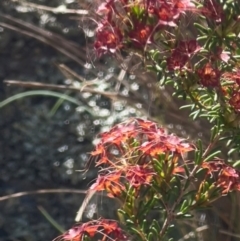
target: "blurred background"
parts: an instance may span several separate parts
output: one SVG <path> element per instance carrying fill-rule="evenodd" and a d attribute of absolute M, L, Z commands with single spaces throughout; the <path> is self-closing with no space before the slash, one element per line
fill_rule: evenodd
<path fill-rule="evenodd" d="M 79 79 L 74 77 L 74 73 L 78 75 L 85 81 L 97 79 L 103 82 L 99 88 L 102 91 L 116 87 L 113 78 L 118 72 L 111 59 L 99 61 L 99 67 L 93 66 L 91 62 L 93 57 L 88 55 L 86 48 L 86 40 L 83 28 L 89 26 L 88 22 L 83 24 L 82 14 L 65 14 L 64 9 L 78 9 L 82 7 L 90 8 L 91 4 L 86 2 L 82 5 L 73 0 L 32 1 L 33 5 L 25 4 L 31 2 L 1 0 L 0 5 L 0 81 L 0 128 L 1 132 L 0 145 L 0 196 L 4 197 L 16 193 L 50 189 L 65 190 L 69 193 L 51 193 L 26 195 L 0 200 L 0 240 L 52 240 L 61 233 L 57 230 L 43 214 L 44 210 L 48 214 L 65 230 L 73 226 L 76 213 L 85 195 L 80 193 L 73 193 L 71 189 L 85 190 L 96 176 L 96 170 L 91 170 L 85 175 L 75 171 L 84 169 L 88 158 L 88 154 L 93 148 L 93 141 L 98 133 L 129 116 L 137 115 L 135 109 L 118 101 L 113 102 L 108 98 L 98 94 L 80 93 Z M 17 80 L 29 83 L 34 81 L 44 84 L 75 86 L 79 91 L 64 90 L 52 90 L 41 88 L 27 88 L 23 86 L 7 86 L 3 80 Z M 51 9 L 58 8 L 64 12 L 56 13 Z M 92 204 L 90 212 L 97 212 Z M 63 94 L 67 98 L 62 100 Z M 91 34 L 89 29 L 87 34 Z"/>
<path fill-rule="evenodd" d="M 95 177 L 97 172 L 93 167 L 86 174 L 75 171 L 84 169 L 88 159 L 88 153 L 92 150 L 98 133 L 106 130 L 114 124 L 134 116 L 156 120 L 168 130 L 191 140 L 202 138 L 207 143 L 209 136 L 209 125 L 203 121 L 192 122 L 188 117 L 187 111 L 178 111 L 181 101 L 171 98 L 171 89 L 162 89 L 156 85 L 156 76 L 143 71 L 140 60 L 127 55 L 114 59 L 108 56 L 97 60 L 92 49 L 94 37 L 94 24 L 89 17 L 94 14 L 96 3 L 85 0 L 36 0 L 32 1 L 0 0 L 0 167 L 0 240 L 14 240 L 30 241 L 51 240 L 73 226 L 75 215 L 85 196 L 84 192 Z M 193 221 L 177 223 L 178 231 L 174 235 L 176 240 L 239 240 L 239 195 L 232 195 L 215 204 L 212 211 L 196 213 Z M 108 205 L 109 201 L 101 195 L 94 197 L 86 211 L 85 218 L 91 218 L 100 212 L 109 217 L 115 217 L 115 205 Z M 136 70 L 142 74 L 137 75 Z M 7 83 L 3 81 L 16 81 Z"/>

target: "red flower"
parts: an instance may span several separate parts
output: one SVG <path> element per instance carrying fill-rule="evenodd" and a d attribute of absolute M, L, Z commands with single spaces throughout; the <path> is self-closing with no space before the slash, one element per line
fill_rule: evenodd
<path fill-rule="evenodd" d="M 192 0 L 173 0 L 174 8 L 180 13 L 182 13 L 186 11 L 195 11 L 196 9 L 195 5 L 190 1 Z"/>
<path fill-rule="evenodd" d="M 85 223 L 79 226 L 77 226 L 69 230 L 64 234 L 61 236 L 63 240 L 70 241 L 75 241 L 82 240 L 83 236 L 86 235 L 90 235 L 88 236 L 92 237 L 96 234 L 99 227 L 99 225 L 97 225 L 91 222 L 87 223 Z"/>
<path fill-rule="evenodd" d="M 93 220 L 75 227 L 69 230 L 64 234 L 57 238 L 57 239 L 61 238 L 61 240 L 70 241 L 78 241 L 82 240 L 85 235 L 90 236 L 88 237 L 92 238 L 96 235 L 100 236 L 103 238 L 99 240 L 109 241 L 112 240 L 118 241 L 127 239 L 126 238 L 126 236 L 123 231 L 119 226 L 117 222 L 112 220 L 102 219 L 98 219 L 100 220 Z"/>
<path fill-rule="evenodd" d="M 221 171 L 218 176 L 217 186 L 221 187 L 223 189 L 222 192 L 223 193 L 228 193 L 229 191 L 238 190 L 240 191 L 240 172 L 229 166 L 225 166 Z"/>
<path fill-rule="evenodd" d="M 122 123 L 115 126 L 109 131 L 105 132 L 100 135 L 102 144 L 107 145 L 113 144 L 120 148 L 125 142 L 132 138 L 134 138 L 142 142 L 145 141 L 149 141 L 158 137 L 166 134 L 166 132 L 163 128 L 159 128 L 156 123 L 138 118 L 136 118 L 124 123 Z"/>
<path fill-rule="evenodd" d="M 172 174 L 180 173 L 184 173 L 185 171 L 185 169 L 183 167 L 177 166 L 173 169 L 173 173 Z"/>
<path fill-rule="evenodd" d="M 102 142 L 105 144 L 114 144 L 117 146 L 118 146 L 127 139 L 135 134 L 136 130 L 136 128 L 131 124 L 128 125 L 120 124 L 112 128 L 109 132 L 105 132 L 101 134 Z"/>
<path fill-rule="evenodd" d="M 139 48 L 143 48 L 146 44 L 150 44 L 151 43 L 151 39 L 153 28 L 151 25 L 149 25 L 142 23 L 138 23 L 136 22 L 132 25 L 134 25 L 134 29 L 129 32 L 129 36 L 131 40 L 131 43 L 135 46 L 133 47 Z"/>
<path fill-rule="evenodd" d="M 166 135 L 164 136 L 159 136 L 157 140 L 156 138 L 155 140 L 143 143 L 139 149 L 143 154 L 144 155 L 145 155 L 157 158 L 158 156 L 159 155 L 165 153 L 174 152 L 178 154 L 183 154 L 192 150 L 193 150 L 193 146 L 188 143 L 186 143 L 185 144 L 184 139 L 178 138 L 177 136 L 171 135 Z"/>
<path fill-rule="evenodd" d="M 155 12 L 158 18 L 159 22 L 161 25 L 176 26 L 175 20 L 179 17 L 180 13 L 171 5 L 173 4 L 168 4 L 165 0 L 158 9 L 155 9 Z"/>
<path fill-rule="evenodd" d="M 96 36 L 96 40 L 94 44 L 94 47 L 98 55 L 99 56 L 106 53 L 111 52 L 109 53 L 114 53 L 122 47 L 121 43 L 122 39 L 122 35 L 120 29 L 116 28 L 112 28 L 111 26 L 105 26 L 101 24 L 97 30 Z"/>
<path fill-rule="evenodd" d="M 220 72 L 217 68 L 213 68 L 211 64 L 209 63 L 207 63 L 204 67 L 198 70 L 197 73 L 200 78 L 200 82 L 203 86 L 208 87 L 215 87 L 219 86 L 221 73 Z"/>
<path fill-rule="evenodd" d="M 167 64 L 168 70 L 172 71 L 178 69 L 182 69 L 185 65 L 187 62 L 189 58 L 187 54 L 179 52 L 180 51 L 175 50 L 169 58 L 167 58 Z"/>
<path fill-rule="evenodd" d="M 101 143 L 97 145 L 95 151 L 91 152 L 91 156 L 90 160 L 95 161 L 95 166 L 99 166 L 103 164 L 109 164 L 111 163 L 110 159 L 109 159 L 107 154 L 108 154 L 106 149 L 102 143 Z"/>
<path fill-rule="evenodd" d="M 219 159 L 220 160 L 217 160 L 205 162 L 202 163 L 202 168 L 208 169 L 208 174 L 212 175 L 213 172 L 219 172 L 222 168 L 226 166 L 226 165 L 223 160 Z"/>
<path fill-rule="evenodd" d="M 176 20 L 180 18 L 180 14 L 184 13 L 189 10 L 191 11 L 192 10 L 196 9 L 194 4 L 189 0 L 149 0 L 147 5 L 148 7 L 147 11 L 150 16 L 154 15 L 157 17 L 159 25 L 165 25 L 172 26 L 172 27 L 176 26 Z"/>
<path fill-rule="evenodd" d="M 229 54 L 225 51 L 222 51 L 224 50 L 220 47 L 219 46 L 216 50 L 216 54 L 218 58 L 219 59 L 225 62 L 226 63 L 228 63 L 228 61 L 230 58 Z"/>
<path fill-rule="evenodd" d="M 169 58 L 167 60 L 167 64 L 168 68 L 170 71 L 178 69 L 182 69 L 186 64 L 191 56 L 196 53 L 200 50 L 200 46 L 198 44 L 196 40 L 190 40 L 188 41 L 181 41 L 179 42 L 177 47 L 173 52 Z"/>
<path fill-rule="evenodd" d="M 168 135 L 166 139 L 166 145 L 169 150 L 173 152 L 175 152 L 179 154 L 183 154 L 193 150 L 193 145 L 192 145 L 188 143 L 184 142 L 185 140 L 178 137 L 174 135 Z"/>
<path fill-rule="evenodd" d="M 202 165 L 202 167 L 208 169 L 208 173 L 206 173 L 212 176 L 214 172 L 215 173 L 217 174 L 215 185 L 220 188 L 221 188 L 222 194 L 225 194 L 231 191 L 236 190 L 240 191 L 240 171 L 237 170 L 230 166 L 226 164 L 225 164 L 223 160 L 213 160 L 215 161 L 205 162 Z"/>
<path fill-rule="evenodd" d="M 109 236 L 109 240 L 125 240 L 126 238 L 126 236 L 123 231 L 119 226 L 117 222 L 112 220 L 102 219 L 98 222 L 100 222 L 100 224 L 103 229 L 102 233 L 108 235 L 105 235 L 105 237 Z"/>
<path fill-rule="evenodd" d="M 107 17 L 106 20 L 107 18 L 110 23 L 111 19 L 111 18 L 113 14 L 113 4 L 114 4 L 113 0 L 109 0 L 108 2 L 104 2 L 99 5 L 97 10 L 96 13 L 103 16 Z"/>
<path fill-rule="evenodd" d="M 188 56 L 192 56 L 190 55 L 194 54 L 200 50 L 201 48 L 198 44 L 196 40 L 194 38 L 193 40 L 185 41 L 180 41 L 177 46 L 176 51 L 178 51 L 183 54 L 187 54 Z"/>
<path fill-rule="evenodd" d="M 153 175 L 155 175 L 156 174 L 145 166 L 134 165 L 136 166 L 130 166 L 126 171 L 126 179 L 129 181 L 130 185 L 136 188 L 138 188 L 143 185 L 149 185 L 152 179 Z"/>
<path fill-rule="evenodd" d="M 234 81 L 236 84 L 240 86 L 240 69 L 238 69 L 234 72 L 228 72 L 223 74 L 223 77 L 226 79 L 230 81 Z"/>
<path fill-rule="evenodd" d="M 238 111 L 239 113 L 240 109 L 240 93 L 239 91 L 235 91 L 232 95 L 232 96 L 229 101 L 229 104 L 236 110 L 234 111 Z"/>
<path fill-rule="evenodd" d="M 156 157 L 161 154 L 168 152 L 168 148 L 167 147 L 164 143 L 165 142 L 158 142 L 150 141 L 152 142 L 147 142 L 143 143 L 139 149 L 143 154 L 148 156 L 155 157 Z"/>
<path fill-rule="evenodd" d="M 123 185 L 121 184 L 120 180 L 121 176 L 121 172 L 119 171 L 115 171 L 117 172 L 111 172 L 110 174 L 106 174 L 102 176 L 99 175 L 96 181 L 90 188 L 92 190 L 101 191 L 105 190 L 108 192 L 108 196 L 111 197 L 116 197 L 121 195 L 123 190 L 125 189 Z"/>
<path fill-rule="evenodd" d="M 93 151 L 91 152 L 91 156 L 96 156 L 101 155 L 99 156 L 105 155 L 105 149 L 103 145 L 102 144 L 98 144 L 96 147 L 95 151 Z"/>
<path fill-rule="evenodd" d="M 158 19 L 160 25 L 176 26 L 176 21 L 180 16 L 180 14 L 184 13 L 189 10 L 191 11 L 192 10 L 196 9 L 194 4 L 189 0 L 162 0 L 154 1 L 150 0 L 152 1 L 148 1 L 148 12 L 150 15 L 155 15 Z"/>
<path fill-rule="evenodd" d="M 139 125 L 143 130 L 148 131 L 157 131 L 159 128 L 158 129 L 157 124 L 151 121 L 145 120 L 138 118 L 135 119 L 135 120 L 138 126 Z M 165 133 L 164 129 L 161 129 L 162 133 Z"/>

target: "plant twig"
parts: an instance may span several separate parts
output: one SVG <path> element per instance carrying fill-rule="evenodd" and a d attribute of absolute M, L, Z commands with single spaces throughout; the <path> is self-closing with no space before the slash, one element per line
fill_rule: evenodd
<path fill-rule="evenodd" d="M 77 57 L 80 56 L 80 52 L 77 56 L 78 51 L 79 53 L 79 49 L 73 48 L 75 49 L 70 50 L 69 47 L 67 49 L 66 47 L 62 40 L 58 42 L 58 45 L 54 40 L 54 39 L 47 38 L 45 35 L 38 33 L 34 33 L 36 32 L 31 29 L 30 31 L 27 29 L 25 30 L 19 27 L 13 26 L 13 25 L 2 22 L 0 22 L 0 26 L 13 30 L 20 33 L 36 39 L 39 40 L 39 41 L 49 45 L 57 50 L 63 54 L 76 62 L 82 66 L 84 65 L 83 57 L 83 53 L 81 53 L 82 57 L 82 58 Z M 51 36 L 52 34 L 52 33 L 45 31 L 45 32 L 50 34 Z M 67 42 L 65 40 L 66 44 L 67 46 Z M 76 51 L 74 54 L 73 51 Z"/>
<path fill-rule="evenodd" d="M 110 92 L 106 91 L 102 91 L 94 89 L 87 87 L 82 88 L 71 86 L 61 85 L 47 84 L 38 82 L 34 82 L 30 81 L 30 82 L 15 80 L 5 80 L 4 83 L 5 83 L 9 86 L 19 86 L 27 88 L 34 88 L 32 89 L 38 88 L 52 90 L 70 90 L 80 92 L 88 92 L 94 94 L 99 94 L 104 96 L 113 100 L 117 100 L 128 101 L 128 103 L 132 103 L 133 105 L 141 101 L 140 99 L 133 99 L 133 97 L 129 97 L 122 95 L 118 93 Z"/>
<path fill-rule="evenodd" d="M 20 192 L 16 193 L 7 195 L 0 197 L 0 202 L 3 201 L 15 198 L 19 198 L 23 196 L 29 195 L 44 194 L 61 193 L 68 193 L 81 194 L 85 194 L 88 192 L 84 190 L 72 189 L 39 189 L 41 190 L 29 191 Z"/>
<path fill-rule="evenodd" d="M 89 12 L 88 10 L 80 9 L 67 9 L 64 5 L 60 6 L 54 8 L 42 5 L 31 3 L 23 1 L 15 0 L 10 0 L 13 2 L 17 2 L 21 5 L 25 6 L 39 10 L 47 11 L 51 12 L 55 14 L 70 14 L 85 15 L 89 14 Z"/>

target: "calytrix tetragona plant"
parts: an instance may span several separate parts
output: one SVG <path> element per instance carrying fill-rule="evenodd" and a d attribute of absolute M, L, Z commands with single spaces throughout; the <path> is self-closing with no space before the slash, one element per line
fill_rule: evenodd
<path fill-rule="evenodd" d="M 212 142 L 204 152 L 201 148 L 201 144 L 198 148 L 191 143 L 172 134 L 168 134 L 165 129 L 159 127 L 154 122 L 141 119 L 131 119 L 115 126 L 109 131 L 101 134 L 99 143 L 91 154 L 90 161 L 94 160 L 96 165 L 100 167 L 98 176 L 94 184 L 90 187 L 89 192 L 105 191 L 108 196 L 118 200 L 120 204 L 118 211 L 119 217 L 119 221 L 100 219 L 77 225 L 77 226 L 61 236 L 62 240 L 90 240 L 94 237 L 98 237 L 101 240 L 123 240 L 127 239 L 136 240 L 164 240 L 170 227 L 172 227 L 174 220 L 189 217 L 191 216 L 191 212 L 200 208 L 208 207 L 212 202 L 231 191 L 236 190 L 240 190 L 240 172 L 231 167 L 210 153 Z"/>
<path fill-rule="evenodd" d="M 101 134 L 99 143 L 91 154 L 90 161 L 94 161 L 100 169 L 96 182 L 90 187 L 86 200 L 90 198 L 95 192 L 105 191 L 109 197 L 119 200 L 120 207 L 118 211 L 119 221 L 109 220 L 102 218 L 78 225 L 60 237 L 65 240 L 90 240 L 96 237 L 100 240 L 141 240 L 152 241 L 169 239 L 169 231 L 175 220 L 190 217 L 193 211 L 207 207 L 216 200 L 234 190 L 240 190 L 240 172 L 230 165 L 229 162 L 218 157 L 222 154 L 220 150 L 214 150 L 219 141 L 227 141 L 224 146 L 231 146 L 227 155 L 240 152 L 240 74 L 239 60 L 240 56 L 240 6 L 237 1 L 227 0 L 204 0 L 200 1 L 180 0 L 104 0 L 97 7 L 98 23 L 94 48 L 98 57 L 107 54 L 117 56 L 123 52 L 134 55 L 141 59 L 146 69 L 156 73 L 158 83 L 163 86 L 171 84 L 176 91 L 172 94 L 189 102 L 181 108 L 190 108 L 193 119 L 200 117 L 207 119 L 212 124 L 211 137 L 208 145 L 203 147 L 200 140 L 193 144 L 172 134 L 170 135 L 162 128 L 158 127 L 156 123 L 140 119 L 132 119 L 113 127 L 110 131 Z M 79 213 L 80 219 L 86 205 L 85 201 Z"/>

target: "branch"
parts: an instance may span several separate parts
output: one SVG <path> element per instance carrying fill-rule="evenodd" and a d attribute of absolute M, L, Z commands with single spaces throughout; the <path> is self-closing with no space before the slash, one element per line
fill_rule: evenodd
<path fill-rule="evenodd" d="M 51 12 L 55 14 L 70 14 L 85 15 L 89 14 L 89 11 L 87 10 L 81 9 L 75 10 L 77 9 L 67 9 L 64 5 L 60 5 L 60 6 L 54 8 L 42 5 L 31 3 L 23 1 L 15 0 L 10 0 L 13 2 L 18 2 L 20 5 L 25 6 L 39 10 L 47 11 Z"/>
<path fill-rule="evenodd" d="M 43 29 L 34 25 L 17 18 L 15 18 L 9 15 L 0 13 L 0 18 L 2 18 L 5 20 L 2 22 L 0 22 L 0 25 L 5 28 L 18 32 L 25 35 L 36 39 L 45 44 L 47 44 L 54 48 L 66 56 L 70 58 L 81 65 L 82 66 L 84 66 L 85 62 L 86 55 L 84 54 L 85 50 L 75 43 L 66 39 L 60 35 Z M 7 21 L 11 21 L 8 24 Z"/>
<path fill-rule="evenodd" d="M 81 194 L 85 194 L 88 192 L 84 190 L 72 189 L 40 189 L 42 190 L 30 191 L 20 192 L 0 197 L 0 202 L 3 201 L 14 198 L 17 198 L 28 195 L 40 194 L 55 193 L 70 193 Z"/>
<path fill-rule="evenodd" d="M 134 105 L 139 102 L 141 102 L 142 101 L 135 98 L 135 99 L 122 95 L 118 93 L 110 92 L 106 91 L 102 91 L 83 86 L 82 88 L 70 86 L 62 85 L 47 84 L 43 83 L 35 82 L 28 82 L 16 80 L 5 80 L 4 83 L 5 83 L 9 86 L 18 86 L 27 88 L 31 88 L 35 89 L 38 88 L 52 90 L 70 90 L 78 92 L 88 92 L 94 94 L 99 94 L 104 96 L 113 100 L 119 100 L 126 101 Z M 87 86 L 87 81 L 86 84 Z"/>

